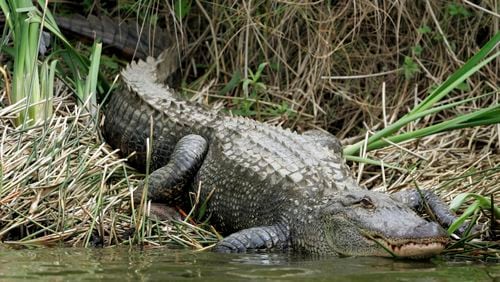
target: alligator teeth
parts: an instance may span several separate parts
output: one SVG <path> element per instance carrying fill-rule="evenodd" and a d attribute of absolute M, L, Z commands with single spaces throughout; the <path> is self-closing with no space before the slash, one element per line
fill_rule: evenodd
<path fill-rule="evenodd" d="M 374 240 L 385 249 L 387 250 L 387 256 L 409 257 L 416 258 L 423 258 L 432 256 L 440 253 L 445 247 L 445 242 L 427 242 L 423 241 L 419 242 L 415 242 L 409 241 L 409 242 L 393 244 L 381 238 Z"/>
<path fill-rule="evenodd" d="M 440 253 L 444 248 L 444 244 L 436 242 L 432 243 L 408 243 L 403 245 L 397 246 L 390 246 L 395 255 L 403 257 L 426 257 L 434 255 Z"/>

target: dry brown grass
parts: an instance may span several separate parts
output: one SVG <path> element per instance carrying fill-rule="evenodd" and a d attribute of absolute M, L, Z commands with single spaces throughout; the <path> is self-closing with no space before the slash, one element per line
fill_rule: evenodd
<path fill-rule="evenodd" d="M 178 39 L 189 47 L 185 53 L 184 78 L 194 82 L 188 85 L 188 89 L 203 90 L 206 96 L 225 99 L 227 108 L 234 109 L 241 107 L 237 101 L 248 97 L 240 85 L 231 91 L 221 95 L 221 91 L 238 72 L 244 80 L 264 62 L 269 62 L 260 80 L 266 87 L 266 91 L 258 91 L 259 104 L 254 104 L 252 109 L 256 111 L 252 116 L 276 123 L 284 123 L 299 130 L 315 127 L 327 129 L 342 138 L 358 135 L 367 128 L 376 129 L 383 125 L 383 107 L 387 114 L 386 122 L 392 122 L 403 114 L 428 92 L 430 87 L 443 81 L 478 50 L 498 29 L 498 18 L 479 9 L 451 1 L 337 1 L 332 4 L 328 1 L 195 1 L 187 19 L 182 25 L 177 22 Z M 498 90 L 498 61 L 489 65 L 469 81 L 470 91 L 454 93 L 463 98 Z M 411 57 L 419 69 L 411 79 L 405 78 L 404 57 Z M 451 4 L 460 4 L 471 16 L 451 15 Z M 490 11 L 497 11 L 496 1 L 482 1 L 481 6 Z M 281 114 L 274 111 L 283 102 L 291 111 Z M 475 106 L 480 107 L 496 101 L 497 97 L 479 101 Z M 418 32 L 424 26 L 430 27 L 427 33 Z M 414 51 L 416 45 L 422 48 L 421 55 Z M 385 104 L 381 99 L 385 83 Z M 174 21 L 170 14 L 166 17 L 168 22 Z M 433 117 L 438 121 L 447 115 Z"/>
<path fill-rule="evenodd" d="M 125 159 L 121 158 L 100 139 L 98 126 L 87 113 L 81 111 L 68 98 L 56 98 L 54 102 L 57 106 L 54 116 L 48 121 L 26 129 L 13 127 L 11 119 L 25 109 L 21 103 L 0 109 L 0 127 L 2 131 L 0 146 L 0 157 L 2 177 L 0 184 L 0 240 L 7 244 L 29 246 L 69 245 L 73 246 L 110 245 L 133 242 L 150 246 L 165 244 L 185 245 L 200 249 L 205 245 L 215 242 L 216 235 L 188 222 L 158 222 L 153 219 L 144 220 L 148 207 L 144 208 L 143 212 L 133 213 L 131 205 L 131 193 L 138 185 L 142 176 L 137 177 L 133 169 L 126 166 Z"/>

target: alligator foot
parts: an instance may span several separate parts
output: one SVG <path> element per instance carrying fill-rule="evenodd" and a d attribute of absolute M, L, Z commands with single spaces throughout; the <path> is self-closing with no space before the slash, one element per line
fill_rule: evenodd
<path fill-rule="evenodd" d="M 153 218 L 160 221 L 168 221 L 175 220 L 179 221 L 182 220 L 182 214 L 178 212 L 175 208 L 168 206 L 162 203 L 155 203 L 151 202 L 149 206 L 148 214 Z"/>
<path fill-rule="evenodd" d="M 269 226 L 255 227 L 241 230 L 226 237 L 217 243 L 214 249 L 215 252 L 226 253 L 240 253 L 248 251 L 246 250 L 267 249 L 283 249 L 288 246 L 289 234 L 288 229 L 281 226 Z"/>
<path fill-rule="evenodd" d="M 147 200 L 153 201 L 151 212 L 159 218 L 163 218 L 165 212 L 159 205 L 159 203 L 170 205 L 182 203 L 183 197 L 185 197 L 188 184 L 192 181 L 202 163 L 208 147 L 205 139 L 198 135 L 187 135 L 179 140 L 175 147 L 168 164 L 152 172 L 149 176 L 134 193 L 133 197 L 135 205 L 141 202 L 144 189 L 147 189 Z"/>
<path fill-rule="evenodd" d="M 420 213 L 430 210 L 430 213 L 435 216 L 435 220 L 443 227 L 447 228 L 458 218 L 449 208 L 433 191 L 427 190 L 416 190 L 400 191 L 395 193 L 390 196 L 395 199 L 406 204 L 411 208 Z M 461 236 L 466 232 L 468 224 L 464 224 L 456 231 L 457 235 Z"/>

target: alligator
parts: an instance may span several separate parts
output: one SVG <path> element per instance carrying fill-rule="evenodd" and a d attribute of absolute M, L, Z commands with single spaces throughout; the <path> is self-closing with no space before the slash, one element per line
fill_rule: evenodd
<path fill-rule="evenodd" d="M 134 201 L 139 202 L 144 193 L 156 206 L 171 205 L 190 192 L 199 192 L 200 202 L 207 202 L 206 212 L 210 215 L 210 221 L 225 237 L 215 245 L 214 250 L 220 252 L 244 252 L 252 250 L 287 249 L 302 253 L 363 256 L 429 257 L 441 253 L 448 241 L 448 235 L 442 226 L 448 226 L 457 218 L 435 194 L 427 190 L 403 191 L 392 194 L 371 191 L 357 184 L 343 159 L 339 141 L 330 133 L 314 130 L 300 134 L 290 130 L 242 117 L 233 117 L 181 98 L 163 82 L 166 77 L 157 69 L 162 69 L 169 53 L 164 53 L 156 59 L 150 58 L 129 64 L 122 72 L 123 85 L 111 95 L 106 108 L 102 131 L 106 142 L 126 156 L 131 165 L 142 170 L 150 169 L 151 173 L 134 194 Z M 419 214 L 423 206 L 430 207 L 439 223 L 426 220 Z"/>
<path fill-rule="evenodd" d="M 327 132 L 312 130 L 302 134 L 242 117 L 232 117 L 178 97 L 174 90 L 164 84 L 177 64 L 175 49 L 166 50 L 156 59 L 150 58 L 149 38 L 139 36 L 138 30 L 130 24 L 119 26 L 109 19 L 74 17 L 70 19 L 57 16 L 57 22 L 62 28 L 87 37 L 97 37 L 126 54 L 145 59 L 129 64 L 122 72 L 123 83 L 107 103 L 102 131 L 105 139 L 112 147 L 120 149 L 131 165 L 142 171 L 152 171 L 144 182 L 133 194 L 134 203 L 140 203 L 144 193 L 152 202 L 150 206 L 153 213 L 162 218 L 168 217 L 167 207 L 185 201 L 189 191 L 199 192 L 200 202 L 206 202 L 211 222 L 225 237 L 213 249 L 219 252 L 244 252 L 248 250 L 285 249 L 306 253 L 365 256 L 427 257 L 441 253 L 448 241 L 448 235 L 441 225 L 447 227 L 457 218 L 433 192 L 426 190 L 413 190 L 387 194 L 368 190 L 356 183 L 342 157 L 342 148 L 337 138 Z M 156 50 L 166 49 L 171 42 L 161 30 L 154 44 Z M 426 220 L 420 215 L 424 208 L 430 209 L 438 223 Z"/>

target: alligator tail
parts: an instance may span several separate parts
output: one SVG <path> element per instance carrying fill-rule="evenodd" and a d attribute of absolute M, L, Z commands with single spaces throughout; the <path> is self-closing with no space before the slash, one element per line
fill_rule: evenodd
<path fill-rule="evenodd" d="M 172 89 L 162 82 L 175 70 L 177 59 L 174 55 L 177 49 L 174 47 L 167 49 L 156 59 L 149 57 L 144 61 L 133 62 L 126 67 L 121 73 L 123 81 L 130 91 L 139 96 L 142 101 L 151 107 L 176 127 L 189 128 L 189 132 L 207 137 L 211 134 L 213 128 L 221 118 L 217 111 L 208 109 L 200 104 L 183 99 Z"/>
<path fill-rule="evenodd" d="M 144 59 L 150 55 L 157 56 L 168 46 L 172 44 L 172 40 L 168 37 L 168 33 L 161 29 L 156 27 L 154 31 L 143 29 L 138 23 L 131 21 L 126 21 L 118 22 L 108 17 L 97 17 L 92 15 L 87 18 L 80 15 L 73 15 L 70 17 L 64 17 L 60 16 L 56 17 L 57 24 L 62 29 L 81 36 L 91 39 L 100 39 L 105 44 L 118 50 L 126 56 L 130 58 L 137 58 Z"/>

